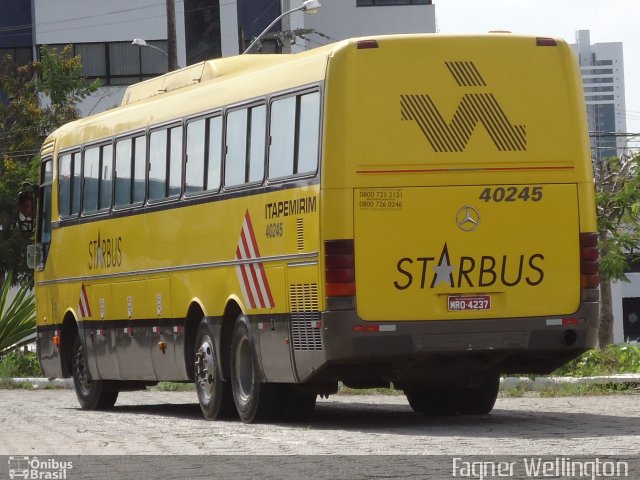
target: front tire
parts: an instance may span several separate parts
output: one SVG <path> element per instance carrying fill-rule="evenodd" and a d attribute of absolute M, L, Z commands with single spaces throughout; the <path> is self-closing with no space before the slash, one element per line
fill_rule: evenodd
<path fill-rule="evenodd" d="M 203 319 L 198 328 L 195 339 L 194 358 L 194 381 L 201 409 L 205 418 L 211 420 L 230 417 L 233 412 L 233 400 L 229 383 L 222 380 L 219 375 L 218 362 L 212 335 L 209 324 Z"/>
<path fill-rule="evenodd" d="M 119 392 L 116 382 L 109 382 L 102 380 L 90 381 L 88 374 L 88 369 L 85 364 L 84 349 L 78 333 L 75 338 L 72 349 L 72 373 L 76 394 L 78 401 L 83 409 L 96 410 L 106 410 L 110 409 L 115 405 Z"/>
<path fill-rule="evenodd" d="M 237 318 L 232 337 L 230 367 L 233 396 L 237 412 L 242 422 L 247 423 L 260 422 L 268 419 L 275 411 L 277 395 L 276 385 L 271 385 L 260 382 L 256 356 L 255 345 L 249 331 L 249 324 L 246 316 L 242 315 Z"/>

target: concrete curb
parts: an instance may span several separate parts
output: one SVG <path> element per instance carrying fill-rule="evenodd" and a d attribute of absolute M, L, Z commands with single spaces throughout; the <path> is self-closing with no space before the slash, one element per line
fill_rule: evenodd
<path fill-rule="evenodd" d="M 524 377 L 502 377 L 500 385 L 500 390 L 505 390 L 521 388 L 527 391 L 538 391 L 548 389 L 555 389 L 565 385 L 596 385 L 613 384 L 636 383 L 640 384 L 640 374 L 620 374 L 616 375 L 583 377 L 538 377 L 534 378 Z"/>
<path fill-rule="evenodd" d="M 50 387 L 69 389 L 74 389 L 73 379 L 69 378 L 63 379 L 54 378 L 56 379 L 51 379 L 36 377 L 38 378 L 15 378 L 9 379 L 12 383 L 19 384 L 32 384 L 34 389 Z"/>
<path fill-rule="evenodd" d="M 524 377 L 501 377 L 500 390 L 521 389 L 528 391 L 536 391 L 559 388 L 564 385 L 577 385 L 612 384 L 635 383 L 640 384 L 640 374 L 621 374 L 617 375 L 584 377 L 538 377 L 534 378 Z M 32 384 L 35 389 L 50 387 L 69 389 L 74 389 L 73 379 L 54 379 L 50 380 L 45 378 L 14 378 L 9 381 L 18 384 L 23 383 Z"/>

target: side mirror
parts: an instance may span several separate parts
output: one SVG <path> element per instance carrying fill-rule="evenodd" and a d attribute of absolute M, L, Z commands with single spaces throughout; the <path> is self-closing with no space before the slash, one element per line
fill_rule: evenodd
<path fill-rule="evenodd" d="M 42 244 L 38 243 L 39 244 L 27 245 L 27 266 L 31 269 L 36 269 L 40 270 L 44 267 L 43 256 L 43 249 Z"/>
<path fill-rule="evenodd" d="M 19 193 L 18 194 L 18 222 L 17 222 L 19 231 L 28 234 L 33 233 L 35 224 L 34 219 L 35 215 L 34 202 L 34 187 L 30 184 L 27 183 L 23 184 Z"/>

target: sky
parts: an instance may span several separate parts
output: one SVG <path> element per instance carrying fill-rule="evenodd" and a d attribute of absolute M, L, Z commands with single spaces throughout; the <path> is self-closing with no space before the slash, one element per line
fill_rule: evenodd
<path fill-rule="evenodd" d="M 623 42 L 627 132 L 640 133 L 640 0 L 434 0 L 438 33 L 485 33 L 492 30 L 506 30 L 515 33 L 560 37 L 571 43 L 575 43 L 575 31 L 580 30 L 590 30 L 591 43 Z M 640 145 L 640 136 L 634 142 L 634 146 Z"/>

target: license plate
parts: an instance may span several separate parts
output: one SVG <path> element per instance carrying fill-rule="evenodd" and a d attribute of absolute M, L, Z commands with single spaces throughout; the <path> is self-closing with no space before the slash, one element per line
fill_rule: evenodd
<path fill-rule="evenodd" d="M 488 295 L 477 295 L 475 296 L 448 296 L 448 311 L 484 310 L 491 310 L 491 297 Z"/>

